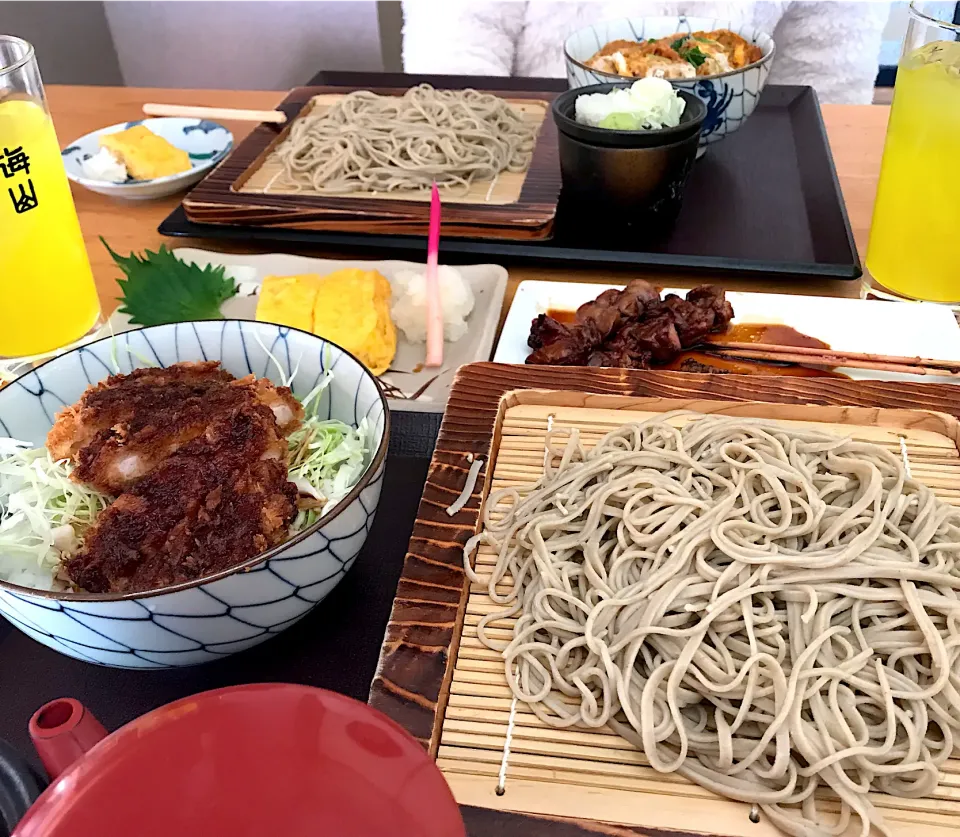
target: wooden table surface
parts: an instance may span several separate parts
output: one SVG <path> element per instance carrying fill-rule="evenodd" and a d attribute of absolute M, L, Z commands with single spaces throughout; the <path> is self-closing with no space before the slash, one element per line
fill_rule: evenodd
<path fill-rule="evenodd" d="M 156 227 L 178 205 L 181 196 L 143 202 L 119 202 L 74 185 L 74 195 L 105 313 L 115 308 L 117 270 L 97 237 L 102 236 L 122 255 L 132 250 L 155 249 L 164 241 L 169 246 L 190 246 L 238 252 L 267 252 L 272 248 L 257 245 L 246 249 L 224 242 L 163 238 Z M 152 102 L 262 109 L 273 108 L 286 94 L 281 92 L 195 90 L 66 86 L 50 85 L 46 91 L 61 145 L 92 131 L 121 121 L 142 118 L 142 103 Z M 857 246 L 863 258 L 867 240 L 889 108 L 881 105 L 861 106 L 824 105 L 823 114 Z M 510 279 L 504 306 L 505 312 L 520 281 L 532 279 L 611 282 L 642 276 L 663 285 L 686 287 L 699 282 L 665 272 L 595 269 L 558 269 L 554 267 L 518 266 L 510 268 Z M 726 276 L 721 282 L 727 289 L 783 292 L 852 297 L 859 295 L 859 282 L 811 278 L 799 284 L 782 278 L 737 280 Z M 227 123 L 239 142 L 252 128 L 251 123 Z M 337 252 L 319 248 L 295 248 L 296 252 L 312 255 L 337 256 Z"/>

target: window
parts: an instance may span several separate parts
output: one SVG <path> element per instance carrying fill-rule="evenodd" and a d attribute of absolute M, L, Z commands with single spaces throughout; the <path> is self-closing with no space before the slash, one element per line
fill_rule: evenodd
<path fill-rule="evenodd" d="M 876 86 L 881 87 L 893 87 L 896 77 L 896 69 L 899 58 L 903 38 L 906 32 L 909 2 L 893 2 L 891 6 L 890 17 L 883 35 Z M 941 19 L 952 20 L 960 25 L 960 2 L 931 3 L 930 10 L 938 14 Z"/>

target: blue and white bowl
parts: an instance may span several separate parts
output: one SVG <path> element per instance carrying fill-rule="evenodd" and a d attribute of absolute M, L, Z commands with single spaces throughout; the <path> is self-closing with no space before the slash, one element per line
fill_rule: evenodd
<path fill-rule="evenodd" d="M 61 152 L 68 178 L 94 192 L 112 197 L 133 200 L 144 200 L 164 197 L 184 190 L 201 180 L 207 172 L 227 156 L 233 146 L 233 134 L 219 123 L 201 119 L 164 117 L 139 120 L 118 124 L 92 132 L 68 144 Z M 129 179 L 120 184 L 88 177 L 83 171 L 83 162 L 100 152 L 99 137 L 127 129 L 140 124 L 189 154 L 191 165 L 190 170 L 168 176 L 146 180 Z"/>
<path fill-rule="evenodd" d="M 319 404 L 320 414 L 355 425 L 366 417 L 371 431 L 368 468 L 348 495 L 309 529 L 236 567 L 199 580 L 147 593 L 117 594 L 85 594 L 42 591 L 0 581 L 0 613 L 34 639 L 66 655 L 107 666 L 129 668 L 160 668 L 189 665 L 217 659 L 261 643 L 302 618 L 329 594 L 353 564 L 371 528 L 379 501 L 389 435 L 389 410 L 378 383 L 354 356 L 322 338 L 286 327 L 257 322 L 228 320 L 193 322 L 150 327 L 94 342 L 51 360 L 0 390 L 0 434 L 41 446 L 58 410 L 77 401 L 88 386 L 115 373 L 114 358 L 125 374 L 145 360 L 162 367 L 181 361 L 220 360 L 226 370 L 239 377 L 252 373 L 278 382 L 279 373 L 263 346 L 278 360 L 286 376 L 299 368 L 291 386 L 296 396 L 306 396 L 328 368 L 334 375 Z"/>
<path fill-rule="evenodd" d="M 568 81 L 571 88 L 625 80 L 622 76 L 592 69 L 585 63 L 606 44 L 614 40 L 622 39 L 640 42 L 651 38 L 658 39 L 680 32 L 687 33 L 720 29 L 728 29 L 761 48 L 763 54 L 759 61 L 746 67 L 720 74 L 684 79 L 670 79 L 672 85 L 698 96 L 708 108 L 700 140 L 701 152 L 707 145 L 717 142 L 740 128 L 756 107 L 761 92 L 768 78 L 775 52 L 775 43 L 769 35 L 753 27 L 721 19 L 679 16 L 663 17 L 627 18 L 599 23 L 573 33 L 564 43 L 564 54 Z"/>

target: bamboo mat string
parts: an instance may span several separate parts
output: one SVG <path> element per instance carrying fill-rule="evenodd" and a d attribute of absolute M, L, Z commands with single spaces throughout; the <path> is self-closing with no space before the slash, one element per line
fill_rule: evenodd
<path fill-rule="evenodd" d="M 907 479 L 912 479 L 911 471 L 905 437 L 902 435 L 899 436 L 900 449 L 903 461 L 905 473 Z"/>
<path fill-rule="evenodd" d="M 274 184 L 277 179 L 283 174 L 283 170 L 279 169 L 270 179 L 266 185 L 263 189 L 264 194 L 268 194 L 271 188 Z"/>
<path fill-rule="evenodd" d="M 554 414 L 552 413 L 547 415 L 547 435 L 553 430 Z M 549 448 L 545 444 L 544 449 L 544 471 L 549 464 Z"/>
<path fill-rule="evenodd" d="M 506 776 L 512 738 L 514 731 L 518 699 L 515 695 L 512 700 L 504 743 L 500 768 L 498 778 L 498 783 L 495 791 L 498 796 L 502 796 L 505 792 L 505 788 Z"/>
<path fill-rule="evenodd" d="M 495 187 L 499 180 L 500 174 L 499 171 L 491 182 L 486 194 L 485 198 L 485 202 L 489 202 Z"/>

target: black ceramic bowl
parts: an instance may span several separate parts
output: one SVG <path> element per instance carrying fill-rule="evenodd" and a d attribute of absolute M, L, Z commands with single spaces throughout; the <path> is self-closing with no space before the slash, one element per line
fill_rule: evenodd
<path fill-rule="evenodd" d="M 575 121 L 575 102 L 580 95 L 608 92 L 613 89 L 630 87 L 631 82 L 601 84 L 565 91 L 553 101 L 552 112 L 557 129 L 564 198 L 596 219 L 601 211 L 609 219 L 613 213 L 617 220 L 662 225 L 672 223 L 680 209 L 684 187 L 696 155 L 706 107 L 697 97 L 682 90 L 675 91 L 687 102 L 679 126 L 655 130 L 625 131 L 591 127 Z"/>

